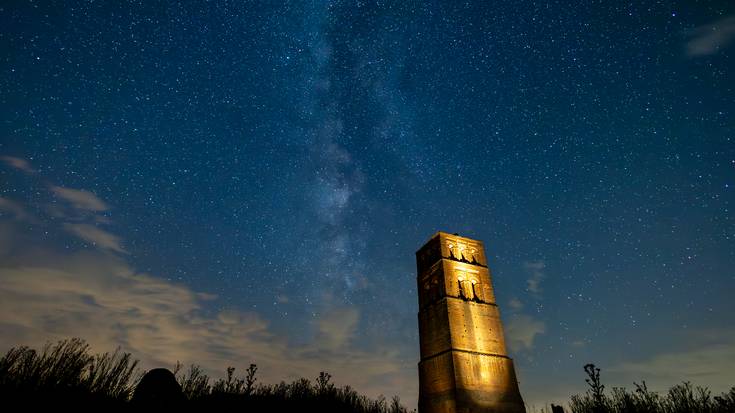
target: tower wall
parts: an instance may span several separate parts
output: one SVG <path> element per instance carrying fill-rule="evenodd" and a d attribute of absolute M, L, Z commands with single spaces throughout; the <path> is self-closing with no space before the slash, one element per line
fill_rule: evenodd
<path fill-rule="evenodd" d="M 490 272 L 487 268 L 483 244 L 479 241 L 439 232 L 430 239 L 417 253 L 419 304 L 419 324 L 421 359 L 419 366 L 419 412 L 427 413 L 525 412 L 512 361 L 507 355 L 502 325 L 492 286 Z"/>

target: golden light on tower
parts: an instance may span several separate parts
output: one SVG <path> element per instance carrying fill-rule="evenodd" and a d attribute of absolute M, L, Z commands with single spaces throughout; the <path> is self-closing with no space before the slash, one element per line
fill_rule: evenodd
<path fill-rule="evenodd" d="M 502 326 L 482 242 L 438 231 L 416 254 L 417 259 L 419 302 L 419 324 L 421 360 L 419 364 L 419 413 L 526 412 L 520 393 L 512 361 L 507 355 Z"/>

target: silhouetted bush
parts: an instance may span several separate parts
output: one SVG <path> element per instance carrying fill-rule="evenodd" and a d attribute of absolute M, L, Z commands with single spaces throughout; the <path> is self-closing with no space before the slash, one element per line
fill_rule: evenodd
<path fill-rule="evenodd" d="M 570 408 L 572 413 L 726 413 L 735 413 L 735 387 L 731 388 L 729 392 L 713 398 L 709 389 L 698 386 L 693 386 L 688 382 L 684 382 L 673 387 L 664 395 L 660 395 L 648 389 L 645 382 L 641 384 L 634 383 L 636 388 L 632 393 L 624 388 L 613 388 L 609 396 L 604 393 L 604 387 L 601 383 L 600 376 L 600 369 L 591 364 L 583 366 L 588 376 L 586 381 L 590 387 L 584 395 L 575 395 L 571 397 Z"/>
<path fill-rule="evenodd" d="M 118 350 L 100 355 L 90 355 L 88 344 L 77 338 L 61 341 L 54 345 L 47 344 L 40 353 L 27 347 L 12 348 L 0 360 L 0 398 L 5 401 L 16 400 L 32 404 L 68 402 L 84 402 L 105 403 L 111 406 L 124 404 L 130 397 L 136 381 L 135 373 L 137 361 L 132 360 L 129 353 L 122 353 Z"/>
<path fill-rule="evenodd" d="M 400 404 L 400 400 L 396 395 L 389 405 L 383 396 L 375 400 L 359 394 L 349 386 L 337 387 L 331 382 L 331 375 L 322 371 L 313 383 L 303 377 L 290 383 L 282 382 L 270 385 L 261 384 L 254 386 L 256 365 L 251 365 L 245 378 L 235 378 L 233 367 L 227 368 L 227 379 L 219 379 L 210 385 L 208 376 L 202 374 L 198 366 L 192 365 L 187 373 L 180 375 L 179 380 L 191 406 L 214 408 L 243 407 L 251 411 L 306 411 L 372 413 L 407 413 L 407 409 Z"/>
<path fill-rule="evenodd" d="M 183 407 L 186 400 L 181 387 L 173 373 L 167 369 L 163 368 L 157 368 L 147 371 L 138 383 L 132 398 L 130 402 L 137 408 L 153 409 L 153 408 L 170 410 Z"/>
<path fill-rule="evenodd" d="M 100 355 L 89 355 L 89 347 L 83 340 L 75 338 L 60 341 L 54 345 L 47 344 L 40 353 L 27 347 L 11 348 L 0 360 L 0 395 L 4 406 L 35 406 L 39 405 L 95 407 L 99 409 L 116 410 L 136 409 L 139 405 L 131 403 L 131 398 L 143 374 L 137 369 L 138 361 L 132 359 L 129 353 L 117 351 Z M 300 411 L 372 413 L 407 413 L 397 396 L 388 403 L 385 398 L 371 399 L 358 393 L 349 386 L 337 387 L 331 382 L 331 375 L 325 372 L 320 373 L 314 384 L 303 378 L 288 384 L 284 382 L 272 385 L 256 383 L 257 366 L 251 363 L 243 378 L 235 377 L 235 368 L 231 367 L 226 370 L 226 377 L 212 381 L 198 365 L 191 365 L 186 372 L 182 372 L 182 366 L 178 363 L 173 372 L 184 396 L 183 409 L 202 409 L 223 408 L 231 410 L 243 410 L 251 412 Z M 155 389 L 146 388 L 146 393 L 155 393 Z M 146 398 L 139 395 L 137 403 Z"/>

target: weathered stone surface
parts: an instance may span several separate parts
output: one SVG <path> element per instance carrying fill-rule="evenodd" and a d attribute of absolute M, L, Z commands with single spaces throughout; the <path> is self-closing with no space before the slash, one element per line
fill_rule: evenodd
<path fill-rule="evenodd" d="M 419 295 L 419 325 L 421 360 L 419 364 L 419 413 L 428 413 L 525 412 L 524 404 L 520 394 L 512 360 L 507 356 L 503 330 L 482 242 L 438 231 L 416 254 L 418 274 L 417 279 Z"/>

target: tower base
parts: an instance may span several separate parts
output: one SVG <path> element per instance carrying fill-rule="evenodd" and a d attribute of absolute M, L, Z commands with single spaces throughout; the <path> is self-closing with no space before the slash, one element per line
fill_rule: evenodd
<path fill-rule="evenodd" d="M 487 354 L 458 350 L 450 350 L 419 362 L 420 387 L 419 392 L 419 413 L 525 413 L 525 407 L 519 391 L 512 360 L 505 356 Z"/>

